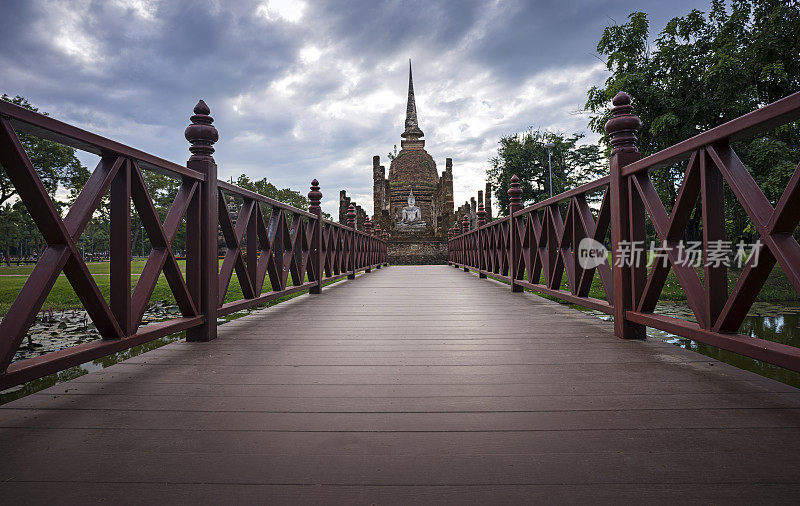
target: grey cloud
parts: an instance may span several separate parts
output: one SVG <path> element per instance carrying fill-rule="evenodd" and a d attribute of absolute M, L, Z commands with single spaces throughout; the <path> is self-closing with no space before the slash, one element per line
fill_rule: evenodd
<path fill-rule="evenodd" d="M 585 118 L 569 115 L 583 105 L 586 83 L 570 85 L 568 90 L 547 90 L 551 103 L 512 103 L 524 83 L 544 72 L 595 66 L 594 50 L 604 27 L 634 10 L 647 10 L 654 28 L 661 28 L 669 17 L 708 7 L 707 0 L 641 3 L 628 0 L 498 1 L 352 1 L 308 2 L 303 17 L 297 24 L 255 16 L 259 2 L 160 1 L 151 21 L 113 2 L 59 2 L 21 0 L 4 2 L 0 25 L 0 92 L 22 95 L 54 116 L 180 163 L 189 155 L 182 134 L 196 99 L 205 98 L 221 132 L 216 154 L 221 174 L 235 175 L 245 169 L 251 178 L 269 177 L 276 185 L 305 191 L 311 178 L 322 176 L 326 202 L 343 187 L 351 194 L 371 194 L 371 156 L 378 153 L 387 166 L 386 154 L 401 138 L 408 56 L 414 58 L 420 123 L 437 164 L 454 155 L 458 188 L 480 187 L 481 173 L 499 137 L 533 126 L 567 125 L 578 130 L 585 129 Z M 83 36 L 98 59 L 91 62 L 58 49 L 58 31 L 68 26 L 70 36 Z M 299 58 L 301 48 L 311 45 L 323 51 L 319 60 L 308 65 Z M 274 90 L 273 83 L 288 76 L 297 78 L 285 95 Z M 393 97 L 389 104 L 371 96 L 387 88 Z M 63 17 L 53 18 L 59 5 L 68 7 Z M 238 99 L 243 106 L 238 112 L 231 107 Z"/>

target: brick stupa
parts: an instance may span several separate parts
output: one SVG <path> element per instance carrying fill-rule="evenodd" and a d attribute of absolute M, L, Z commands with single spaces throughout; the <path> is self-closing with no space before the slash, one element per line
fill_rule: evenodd
<path fill-rule="evenodd" d="M 373 223 L 380 224 L 381 228 L 389 232 L 389 262 L 396 264 L 438 264 L 447 262 L 447 232 L 454 222 L 452 158 L 446 158 L 445 170 L 440 177 L 435 160 L 425 149 L 424 133 L 419 126 L 416 107 L 411 66 L 409 61 L 409 78 L 405 125 L 401 142 L 401 150 L 391 162 L 387 179 L 379 156 L 373 156 L 374 210 Z"/>

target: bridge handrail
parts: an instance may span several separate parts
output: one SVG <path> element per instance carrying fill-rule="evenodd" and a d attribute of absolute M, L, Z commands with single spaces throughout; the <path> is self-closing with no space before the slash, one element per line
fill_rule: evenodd
<path fill-rule="evenodd" d="M 357 231 L 354 208 L 346 226 L 323 219 L 318 181 L 312 180 L 309 210 L 300 209 L 218 179 L 213 153 L 218 134 L 207 106 L 200 100 L 185 133 L 192 154 L 185 167 L 4 101 L 0 101 L 0 162 L 47 244 L 32 272 L 0 324 L 0 390 L 168 335 L 186 330 L 187 340 L 204 341 L 215 339 L 218 317 L 305 290 L 318 295 L 326 282 L 379 268 L 387 262 L 386 233 L 372 230 L 369 220 Z M 15 355 L 62 270 L 103 338 L 16 362 Z M 69 210 L 62 219 L 18 138 L 18 131 L 99 155 L 101 160 Z M 110 301 L 105 300 L 76 244 L 106 193 L 110 193 Z M 159 322 L 142 325 L 145 312 L 161 273 L 167 280 L 182 316 Z M 133 291 L 131 279 L 131 205 L 135 206 L 153 247 Z M 163 221 L 158 214 L 141 171 L 154 171 L 180 181 L 176 196 Z M 171 247 L 184 219 L 187 227 L 185 276 Z M 225 302 L 234 274 L 244 295 L 241 299 Z M 220 233 L 224 241 L 225 254 L 220 266 L 218 256 Z M 236 220 L 229 213 L 230 206 L 236 207 Z M 267 279 L 271 289 L 263 292 Z"/>
<path fill-rule="evenodd" d="M 644 338 L 645 325 L 800 372 L 800 348 L 736 333 L 774 266 L 778 263 L 796 290 L 800 294 L 800 246 L 793 236 L 800 218 L 800 166 L 796 168 L 782 196 L 774 208 L 731 147 L 732 142 L 752 137 L 800 118 L 800 93 L 794 94 L 642 159 L 638 151 L 635 134 L 642 125 L 625 93 L 614 97 L 612 115 L 606 126 L 612 146 L 608 175 L 522 209 L 519 179 L 512 177 L 510 216 L 483 224 L 479 205 L 478 226 L 471 230 L 467 217 L 452 229 L 448 243 L 450 263 L 467 271 L 476 269 L 480 277 L 490 276 L 509 282 L 514 292 L 525 288 L 613 315 L 616 335 L 623 338 Z M 702 202 L 703 247 L 707 254 L 709 243 L 725 240 L 724 183 L 728 184 L 760 236 L 733 290 L 728 294 L 727 266 L 704 261 L 704 284 L 692 267 L 679 264 L 675 251 L 698 199 Z M 644 244 L 648 215 L 658 238 L 668 247 L 668 264 L 656 262 L 649 274 L 643 262 L 620 262 L 622 245 Z M 651 170 L 689 159 L 673 210 L 667 213 L 648 174 Z M 654 313 L 669 270 L 673 268 L 697 322 Z M 582 269 L 575 244 L 588 237 L 604 244 L 610 234 L 613 263 L 607 259 L 595 268 Z M 606 300 L 589 297 L 594 272 L 598 271 Z M 604 190 L 596 220 L 588 202 L 588 195 Z M 561 289 L 563 274 L 567 274 L 569 290 Z M 566 200 L 566 216 L 560 214 Z M 537 283 L 543 274 L 545 283 Z"/>
<path fill-rule="evenodd" d="M 201 181 L 205 180 L 205 176 L 201 173 L 180 165 L 66 123 L 45 115 L 0 99 L 0 116 L 8 119 L 16 132 L 28 134 L 71 147 L 103 157 L 111 153 L 137 160 L 141 167 L 166 175 L 186 177 Z"/>

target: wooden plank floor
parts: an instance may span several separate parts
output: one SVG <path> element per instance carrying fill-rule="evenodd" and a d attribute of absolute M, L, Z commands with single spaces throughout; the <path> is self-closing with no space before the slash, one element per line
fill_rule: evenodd
<path fill-rule="evenodd" d="M 226 503 L 512 503 L 534 502 L 776 503 L 796 501 L 800 490 L 800 391 L 659 341 L 628 342 L 614 338 L 609 324 L 533 295 L 511 293 L 507 286 L 446 266 L 404 267 L 394 265 L 327 288 L 322 296 L 303 296 L 221 326 L 218 339 L 210 343 L 175 343 L 3 406 L 0 410 L 0 498 L 3 503 Z"/>

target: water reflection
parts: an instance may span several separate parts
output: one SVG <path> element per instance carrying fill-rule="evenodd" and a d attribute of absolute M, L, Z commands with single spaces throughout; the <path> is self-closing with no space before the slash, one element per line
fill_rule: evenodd
<path fill-rule="evenodd" d="M 104 368 L 160 347 L 183 338 L 186 333 L 182 332 L 177 334 L 160 338 L 141 345 L 106 356 L 35 380 L 0 392 L 0 405 L 36 392 Z"/>
<path fill-rule="evenodd" d="M 31 328 L 26 344 L 22 345 L 17 352 L 14 361 L 31 358 L 100 338 L 84 310 L 65 310 L 41 316 Z M 186 332 L 180 332 L 145 343 L 44 377 L 0 392 L 0 405 L 39 391 L 115 364 L 184 338 Z M 143 324 L 153 323 L 168 320 L 181 314 L 177 307 L 162 301 L 150 305 L 143 320 Z M 266 302 L 255 307 L 238 311 L 218 318 L 216 322 L 220 325 L 265 308 L 270 307 L 307 293 L 307 289 Z M 323 287 L 344 280 L 324 281 Z"/>

